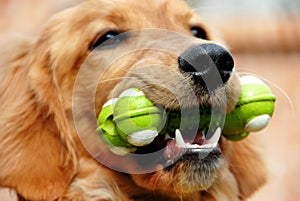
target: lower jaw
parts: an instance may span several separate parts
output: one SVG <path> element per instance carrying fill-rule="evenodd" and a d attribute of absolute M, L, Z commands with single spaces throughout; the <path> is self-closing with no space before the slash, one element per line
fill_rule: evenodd
<path fill-rule="evenodd" d="M 181 161 L 169 170 L 164 169 L 157 172 L 145 175 L 136 175 L 135 179 L 140 176 L 141 178 L 140 182 L 136 183 L 140 186 L 149 190 L 162 193 L 167 193 L 168 196 L 173 194 L 176 198 L 179 194 L 182 197 L 187 197 L 192 194 L 195 193 L 199 194 L 200 191 L 204 191 L 208 190 L 212 186 L 213 186 L 217 179 L 222 177 L 220 169 L 221 169 L 222 162 L 220 162 L 219 167 L 209 170 L 205 171 L 210 173 L 204 176 L 205 172 L 198 171 L 196 175 L 194 172 L 195 170 L 190 169 L 192 165 L 185 164 Z"/>
<path fill-rule="evenodd" d="M 154 174 L 159 171 L 170 172 L 177 169 L 181 167 L 185 169 L 193 168 L 195 172 L 206 172 L 205 167 L 210 168 L 209 172 L 214 169 L 218 167 L 219 160 L 221 160 L 223 156 L 219 144 L 217 147 L 209 149 L 186 149 L 182 148 L 177 155 L 170 159 L 163 156 L 165 150 L 161 150 L 155 155 L 154 153 L 153 157 L 146 161 L 142 159 L 143 154 L 137 154 L 138 157 L 136 161 L 139 165 L 140 169 L 144 170 L 150 174 Z"/>

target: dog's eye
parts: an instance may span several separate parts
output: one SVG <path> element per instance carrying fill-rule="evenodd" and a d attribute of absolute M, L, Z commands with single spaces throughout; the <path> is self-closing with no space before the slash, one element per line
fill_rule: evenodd
<path fill-rule="evenodd" d="M 104 34 L 102 34 L 97 38 L 93 42 L 88 49 L 93 50 L 100 46 L 103 47 L 109 48 L 113 47 L 117 45 L 124 40 L 124 36 L 118 36 L 119 35 L 122 33 L 118 31 L 109 31 Z M 116 37 L 117 35 L 118 37 Z"/>
<path fill-rule="evenodd" d="M 201 39 L 208 40 L 208 36 L 207 33 L 203 28 L 199 27 L 192 27 L 191 30 L 192 34 L 196 37 Z"/>

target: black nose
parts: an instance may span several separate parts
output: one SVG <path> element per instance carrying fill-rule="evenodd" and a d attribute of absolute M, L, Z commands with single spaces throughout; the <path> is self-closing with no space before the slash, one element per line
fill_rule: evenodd
<path fill-rule="evenodd" d="M 179 67 L 181 71 L 190 75 L 195 83 L 207 88 L 209 90 L 213 90 L 227 82 L 232 72 L 234 66 L 234 62 L 233 58 L 229 52 L 224 48 L 218 45 L 214 44 L 203 44 L 201 45 L 193 46 L 181 55 L 179 56 L 178 61 Z"/>

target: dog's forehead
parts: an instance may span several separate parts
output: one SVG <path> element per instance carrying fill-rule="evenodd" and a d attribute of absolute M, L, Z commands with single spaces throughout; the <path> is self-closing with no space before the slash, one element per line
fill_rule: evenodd
<path fill-rule="evenodd" d="M 56 63 L 61 63 L 65 65 L 68 60 L 70 68 L 76 62 L 78 58 L 85 58 L 88 54 L 89 45 L 102 36 L 111 31 L 124 32 L 142 30 L 140 29 L 163 30 L 172 31 L 173 33 L 192 36 L 191 29 L 192 26 L 206 27 L 199 17 L 190 9 L 184 0 L 87 0 L 76 6 L 55 15 L 46 25 L 43 30 L 43 34 L 38 39 L 36 45 L 41 48 L 47 47 L 47 52 L 52 55 L 51 59 L 56 61 Z M 54 54 L 58 50 L 63 54 Z"/>
<path fill-rule="evenodd" d="M 93 5 L 94 8 L 102 8 L 102 10 L 125 9 L 129 9 L 127 10 L 130 14 L 131 9 L 136 9 L 135 11 L 139 10 L 142 11 L 148 10 L 149 11 L 159 10 L 163 10 L 167 11 L 167 9 L 172 8 L 176 8 L 174 7 L 181 8 L 183 12 L 185 7 L 186 9 L 187 7 L 186 1 L 182 0 L 88 0 L 84 3 L 88 4 Z M 100 7 L 97 6 L 102 6 Z"/>
<path fill-rule="evenodd" d="M 187 27 L 194 15 L 192 11 L 187 5 L 185 1 L 181 0 L 137 0 L 101 0 L 103 1 L 95 0 L 91 0 L 86 2 L 86 6 L 98 10 L 101 14 L 105 16 L 105 20 L 109 21 L 116 25 L 120 29 L 128 30 L 144 28 L 153 28 L 174 29 L 178 28 Z"/>

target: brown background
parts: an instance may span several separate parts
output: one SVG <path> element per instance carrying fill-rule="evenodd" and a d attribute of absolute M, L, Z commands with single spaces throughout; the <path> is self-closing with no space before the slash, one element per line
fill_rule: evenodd
<path fill-rule="evenodd" d="M 207 21 L 216 27 L 225 38 L 232 50 L 236 60 L 236 66 L 240 74 L 252 74 L 262 78 L 271 88 L 277 97 L 275 114 L 269 126 L 261 132 L 254 135 L 261 135 L 265 145 L 264 153 L 268 167 L 269 180 L 267 184 L 249 200 L 254 201 L 298 201 L 300 196 L 300 101 L 300 14 L 299 2 L 295 0 L 285 1 L 261 1 L 257 0 L 245 1 L 230 0 L 224 1 L 216 0 L 191 1 L 196 6 L 196 10 L 205 17 Z M 31 0 L 0 0 L 0 35 L 6 35 L 19 34 L 32 35 L 39 31 L 49 15 L 72 4 L 71 0 L 45 0 L 41 1 Z M 0 189 L 0 201 L 6 201 L 13 200 L 6 189 Z"/>

